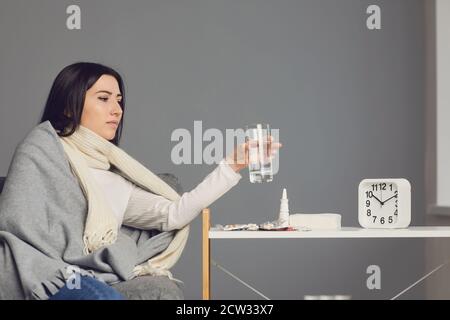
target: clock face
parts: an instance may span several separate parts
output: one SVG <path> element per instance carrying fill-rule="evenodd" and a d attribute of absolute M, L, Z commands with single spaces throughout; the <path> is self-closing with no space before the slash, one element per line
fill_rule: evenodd
<path fill-rule="evenodd" d="M 364 218 L 366 226 L 380 227 L 384 227 L 388 228 L 397 224 L 398 220 L 399 191 L 396 182 L 371 181 L 373 182 L 366 182 L 361 185 L 360 190 L 362 198 L 364 202 Z"/>
<path fill-rule="evenodd" d="M 360 182 L 359 187 L 359 198 L 358 221 L 363 228 L 377 228 L 381 229 L 398 228 L 404 228 L 408 227 L 411 221 L 411 185 L 408 180 L 401 178 L 391 179 L 365 179 Z"/>

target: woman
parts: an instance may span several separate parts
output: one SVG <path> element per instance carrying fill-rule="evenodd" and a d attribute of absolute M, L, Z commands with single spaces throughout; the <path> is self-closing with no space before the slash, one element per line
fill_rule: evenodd
<path fill-rule="evenodd" d="M 5 185 L 6 193 L 0 207 L 5 220 L 11 223 L 0 224 L 0 230 L 10 233 L 0 235 L 10 248 L 17 248 L 16 241 L 31 243 L 29 258 L 38 246 L 40 254 L 45 253 L 45 258 L 38 256 L 35 264 L 49 264 L 48 268 L 31 277 L 16 270 L 21 283 L 33 283 L 21 288 L 25 297 L 57 299 L 110 299 L 137 298 L 123 287 L 130 283 L 137 287 L 143 281 L 163 288 L 167 291 L 176 290 L 171 274 L 168 270 L 176 263 L 185 245 L 190 223 L 198 214 L 241 180 L 239 172 L 247 166 L 247 144 L 238 145 L 195 189 L 180 195 L 168 184 L 119 148 L 125 105 L 124 85 L 121 76 L 111 68 L 93 63 L 76 63 L 63 69 L 56 78 L 51 89 L 40 124 L 25 140 L 26 147 L 18 147 L 14 160 L 20 164 L 9 169 L 15 179 L 8 177 Z M 33 206 L 38 226 L 46 225 L 47 229 L 41 230 L 35 234 L 17 222 L 17 216 L 27 215 L 24 203 L 19 209 L 13 205 L 21 202 L 13 192 L 15 183 L 8 180 L 14 180 L 22 185 L 15 188 L 26 194 L 28 185 L 16 181 L 24 180 L 24 171 L 29 176 L 37 176 L 33 183 L 42 191 L 44 199 L 53 197 L 44 185 L 49 175 L 55 175 L 52 179 L 56 190 L 66 187 L 80 205 L 67 204 L 67 208 L 80 207 L 84 214 L 75 214 L 72 208 L 69 216 L 64 214 L 67 200 L 45 200 L 46 204 L 62 202 L 58 208 L 41 207 L 41 202 Z M 60 163 L 56 160 L 62 153 L 69 166 L 61 166 L 61 170 L 45 169 L 49 162 Z M 68 168 L 81 189 L 85 200 L 85 205 L 65 173 Z M 50 225 L 61 225 L 64 232 L 54 233 L 51 238 L 44 232 L 51 229 Z M 273 155 L 282 144 L 272 143 Z M 19 250 L 9 249 L 19 261 Z M 179 298 L 183 296 L 160 296 L 155 298 Z M 43 145 L 48 146 L 39 156 Z"/>

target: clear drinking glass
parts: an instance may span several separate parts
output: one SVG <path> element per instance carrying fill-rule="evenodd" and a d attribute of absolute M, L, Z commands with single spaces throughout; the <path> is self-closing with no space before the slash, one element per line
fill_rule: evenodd
<path fill-rule="evenodd" d="M 248 143 L 249 159 L 249 178 L 251 183 L 256 183 L 269 182 L 273 180 L 273 174 L 271 154 L 271 141 L 270 139 L 271 133 L 269 124 L 258 123 L 245 126 L 245 138 Z"/>

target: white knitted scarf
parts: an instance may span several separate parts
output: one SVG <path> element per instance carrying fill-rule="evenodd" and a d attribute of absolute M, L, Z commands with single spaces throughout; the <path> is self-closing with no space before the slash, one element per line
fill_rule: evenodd
<path fill-rule="evenodd" d="M 145 190 L 161 195 L 170 200 L 176 201 L 180 198 L 179 194 L 164 181 L 120 148 L 86 127 L 80 125 L 71 136 L 60 138 L 72 169 L 79 181 L 88 203 L 88 210 L 83 237 L 84 253 L 88 254 L 106 245 L 113 244 L 116 240 L 120 225 L 116 217 L 91 173 L 88 167 L 108 170 L 113 165 L 130 181 L 140 186 Z M 148 274 L 155 275 L 166 275 L 173 279 L 169 270 L 177 261 L 186 245 L 189 232 L 189 224 L 176 232 L 174 238 L 166 249 L 146 262 L 135 267 L 133 271 L 135 276 Z"/>

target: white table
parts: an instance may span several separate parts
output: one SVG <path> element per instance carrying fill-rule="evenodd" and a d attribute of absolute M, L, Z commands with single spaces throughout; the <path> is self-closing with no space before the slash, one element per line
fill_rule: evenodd
<path fill-rule="evenodd" d="M 367 229 L 351 227 L 344 227 L 339 230 L 290 231 L 225 231 L 216 229 L 210 227 L 210 211 L 207 207 L 202 213 L 203 232 L 202 233 L 202 263 L 203 299 L 206 300 L 210 299 L 210 270 L 211 262 L 210 253 L 211 239 L 256 239 L 275 238 L 279 239 L 288 238 L 383 238 L 450 238 L 450 226 L 413 226 L 406 229 Z"/>
<path fill-rule="evenodd" d="M 420 227 L 416 226 L 405 229 L 368 229 L 349 227 L 344 227 L 339 230 L 323 230 L 301 231 L 221 231 L 211 227 L 208 234 L 209 239 L 229 239 L 252 238 L 427 238 L 431 237 L 440 238 L 440 237 L 445 238 L 450 237 L 450 227 L 431 226 L 425 227 Z"/>

